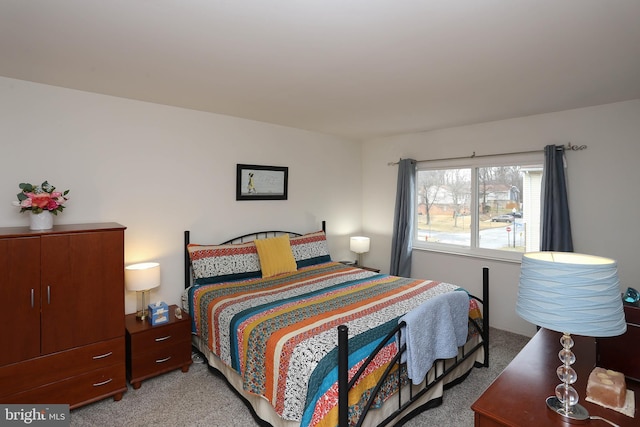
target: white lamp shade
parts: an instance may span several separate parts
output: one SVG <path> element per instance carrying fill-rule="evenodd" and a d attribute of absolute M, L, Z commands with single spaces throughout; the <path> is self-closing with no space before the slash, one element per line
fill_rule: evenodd
<path fill-rule="evenodd" d="M 559 332 L 596 337 L 606 337 L 620 335 L 626 331 L 626 324 L 624 315 L 616 261 L 608 258 L 569 252 L 534 252 L 524 254 L 522 258 L 521 272 L 516 305 L 516 313 L 524 319 L 536 325 Z"/>
<path fill-rule="evenodd" d="M 160 286 L 160 267 L 159 263 L 153 262 L 148 262 L 146 263 L 142 263 L 130 265 L 125 268 L 125 281 L 127 289 L 131 291 L 144 291 Z"/>
<path fill-rule="evenodd" d="M 370 238 L 366 237 L 358 236 L 354 236 L 350 238 L 350 249 L 351 251 L 359 254 L 368 252 L 370 248 Z"/>

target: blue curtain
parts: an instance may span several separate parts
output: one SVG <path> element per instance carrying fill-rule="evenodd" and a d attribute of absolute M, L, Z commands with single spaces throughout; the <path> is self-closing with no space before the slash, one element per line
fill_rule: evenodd
<path fill-rule="evenodd" d="M 547 145 L 544 150 L 545 158 L 542 182 L 542 211 L 541 234 L 541 251 L 550 251 L 573 252 L 573 248 L 565 172 L 564 146 Z"/>
<path fill-rule="evenodd" d="M 416 161 L 412 159 L 401 159 L 399 163 L 396 200 L 391 255 L 390 274 L 395 276 L 410 277 L 411 271 L 411 263 L 412 245 L 414 229 L 415 193 Z"/>

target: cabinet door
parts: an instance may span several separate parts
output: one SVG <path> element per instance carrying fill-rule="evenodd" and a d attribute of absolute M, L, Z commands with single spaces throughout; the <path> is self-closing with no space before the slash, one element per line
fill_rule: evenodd
<path fill-rule="evenodd" d="M 120 230 L 42 236 L 42 274 L 41 278 L 42 300 L 42 353 L 46 354 L 121 336 L 124 334 L 124 232 Z"/>
<path fill-rule="evenodd" d="M 2 326 L 0 326 L 0 366 L 38 356 L 40 352 L 40 240 L 37 236 L 26 238 L 8 238 L 0 239 L 0 300 L 2 304 Z"/>

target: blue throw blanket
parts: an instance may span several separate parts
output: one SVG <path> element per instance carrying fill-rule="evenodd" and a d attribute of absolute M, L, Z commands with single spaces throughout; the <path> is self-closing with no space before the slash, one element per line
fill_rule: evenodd
<path fill-rule="evenodd" d="M 414 384 L 420 384 L 433 364 L 435 360 L 457 356 L 458 347 L 465 344 L 468 333 L 469 298 L 467 293 L 461 290 L 440 295 L 428 300 L 400 318 L 398 322 L 404 321 L 407 325 L 401 329 L 399 347 L 406 343 L 407 349 L 402 358 L 402 362 L 406 361 L 408 376 Z"/>

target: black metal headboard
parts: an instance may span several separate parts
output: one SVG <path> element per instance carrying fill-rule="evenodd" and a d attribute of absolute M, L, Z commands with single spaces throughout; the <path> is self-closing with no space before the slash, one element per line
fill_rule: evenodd
<path fill-rule="evenodd" d="M 299 233 L 287 231 L 258 231 L 260 232 L 255 232 L 236 237 L 219 244 L 231 244 L 248 242 L 262 238 L 274 237 L 286 234 L 294 237 L 303 235 Z M 184 233 L 184 267 L 185 289 L 191 285 L 191 267 L 189 253 L 187 247 L 190 242 L 190 231 L 187 229 Z M 326 221 L 322 221 L 322 231 L 326 231 Z"/>
<path fill-rule="evenodd" d="M 291 237 L 301 236 L 303 234 L 289 231 L 273 231 L 263 231 L 250 233 L 242 236 L 239 236 L 221 243 L 222 244 L 238 244 L 252 241 L 258 239 L 264 238 L 275 237 L 287 234 Z"/>

